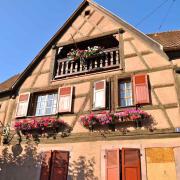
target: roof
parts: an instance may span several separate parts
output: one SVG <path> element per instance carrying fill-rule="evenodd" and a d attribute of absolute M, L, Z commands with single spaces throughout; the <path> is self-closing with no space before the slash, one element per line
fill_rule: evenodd
<path fill-rule="evenodd" d="M 1 83 L 0 86 L 0 91 L 5 91 L 9 90 L 18 78 L 20 75 L 21 74 L 16 74 L 18 75 L 15 75 L 11 77 L 7 80 Z"/>
<path fill-rule="evenodd" d="M 151 34 L 147 34 L 149 37 L 153 39 L 159 43 L 163 46 L 164 51 L 167 51 L 180 50 L 180 30 L 176 30 L 176 31 L 163 32 Z"/>

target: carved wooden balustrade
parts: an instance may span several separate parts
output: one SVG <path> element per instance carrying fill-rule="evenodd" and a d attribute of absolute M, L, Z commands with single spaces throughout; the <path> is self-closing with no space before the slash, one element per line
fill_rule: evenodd
<path fill-rule="evenodd" d="M 57 60 L 57 71 L 55 77 L 56 78 L 70 76 L 85 73 L 90 73 L 92 72 L 105 70 L 113 68 L 118 68 L 120 64 L 119 48 L 110 48 L 112 49 L 107 49 L 102 52 L 102 53 L 92 56 L 94 57 L 89 57 L 85 59 L 69 60 L 71 59 L 66 58 Z"/>

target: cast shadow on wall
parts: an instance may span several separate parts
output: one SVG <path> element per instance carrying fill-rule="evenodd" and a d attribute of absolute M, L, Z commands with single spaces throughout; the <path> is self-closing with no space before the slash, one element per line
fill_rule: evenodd
<path fill-rule="evenodd" d="M 75 161 L 73 161 L 73 162 L 69 164 L 69 171 L 68 180 L 98 180 L 98 179 L 94 174 L 94 170 L 95 160 L 94 158 L 88 159 L 87 159 L 83 156 L 79 156 L 79 158 Z"/>
<path fill-rule="evenodd" d="M 0 155 L 0 179 L 3 180 L 38 180 L 39 178 L 39 176 L 42 158 L 40 154 L 37 153 L 37 149 L 34 145 L 28 144 L 23 149 L 20 144 L 15 144 L 17 145 L 12 146 L 11 150 L 7 147 L 5 147 L 2 151 L 2 155 Z"/>

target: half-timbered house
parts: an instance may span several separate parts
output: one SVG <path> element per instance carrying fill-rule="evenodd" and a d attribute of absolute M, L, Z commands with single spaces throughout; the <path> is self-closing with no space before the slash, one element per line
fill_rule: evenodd
<path fill-rule="evenodd" d="M 0 179 L 7 180 L 22 180 L 26 179 L 55 180 L 75 179 L 80 180 L 86 179 L 111 180 L 173 180 L 180 179 L 180 108 L 180 31 L 176 31 L 152 34 L 144 34 L 101 6 L 90 0 L 84 0 L 73 14 L 59 30 L 49 41 L 29 65 L 22 73 L 11 78 L 0 85 L 0 118 L 3 130 L 1 138 L 2 145 L 1 147 L 2 153 L 0 157 Z M 35 147 L 26 147 L 26 141 L 33 143 Z"/>

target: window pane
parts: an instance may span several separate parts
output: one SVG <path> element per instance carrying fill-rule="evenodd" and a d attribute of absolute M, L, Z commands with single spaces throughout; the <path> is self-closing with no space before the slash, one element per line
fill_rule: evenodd
<path fill-rule="evenodd" d="M 50 94 L 42 95 L 38 96 L 37 100 L 36 113 L 35 115 L 39 116 L 52 114 L 55 113 L 56 113 L 57 101 L 57 93 L 55 94 Z"/>
<path fill-rule="evenodd" d="M 121 91 L 120 94 L 121 98 L 125 98 L 125 91 Z"/>
<path fill-rule="evenodd" d="M 133 105 L 132 94 L 132 86 L 131 81 L 125 81 L 123 82 L 124 81 L 120 82 L 120 106 L 129 106 Z"/>
<path fill-rule="evenodd" d="M 46 110 L 45 114 L 51 114 L 51 108 L 46 108 Z"/>
<path fill-rule="evenodd" d="M 126 106 L 126 104 L 125 99 L 121 99 L 121 106 Z"/>
<path fill-rule="evenodd" d="M 127 82 L 126 84 L 126 88 L 129 89 L 131 89 L 131 82 Z"/>
<path fill-rule="evenodd" d="M 53 105 L 53 101 L 51 100 L 50 100 L 47 102 L 47 106 L 50 107 Z"/>
<path fill-rule="evenodd" d="M 120 89 L 123 90 L 125 89 L 125 83 L 120 83 Z"/>
<path fill-rule="evenodd" d="M 52 100 L 53 98 L 53 94 L 49 95 L 48 96 L 48 100 Z"/>

